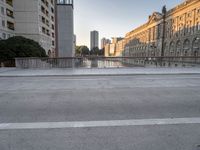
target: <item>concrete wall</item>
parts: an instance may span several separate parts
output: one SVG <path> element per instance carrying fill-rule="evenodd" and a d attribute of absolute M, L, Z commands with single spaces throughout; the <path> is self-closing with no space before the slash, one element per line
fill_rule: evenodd
<path fill-rule="evenodd" d="M 72 57 L 75 55 L 74 38 L 74 26 L 73 19 L 74 21 L 73 14 L 73 9 L 72 5 L 59 4 L 58 6 L 57 4 L 57 28 L 58 34 L 57 32 L 58 44 L 58 56 L 61 57 Z"/>

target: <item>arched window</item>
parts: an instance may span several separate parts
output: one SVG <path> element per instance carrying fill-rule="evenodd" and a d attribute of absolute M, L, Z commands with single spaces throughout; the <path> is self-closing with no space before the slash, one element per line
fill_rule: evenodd
<path fill-rule="evenodd" d="M 169 54 L 169 56 L 175 56 L 175 45 L 173 41 L 170 43 Z"/>
<path fill-rule="evenodd" d="M 196 38 L 193 40 L 192 47 L 192 56 L 198 56 L 200 52 L 200 38 Z"/>
<path fill-rule="evenodd" d="M 180 56 L 181 54 L 181 42 L 179 41 L 177 41 L 176 46 L 176 52 L 175 56 Z"/>
<path fill-rule="evenodd" d="M 163 46 L 164 52 L 164 56 L 167 56 L 168 55 L 167 44 L 168 43 L 164 43 Z"/>
<path fill-rule="evenodd" d="M 190 42 L 187 38 L 184 42 L 183 47 L 183 56 L 188 56 L 188 55 L 190 48 Z"/>
<path fill-rule="evenodd" d="M 48 51 L 48 56 L 51 57 L 51 50 Z"/>

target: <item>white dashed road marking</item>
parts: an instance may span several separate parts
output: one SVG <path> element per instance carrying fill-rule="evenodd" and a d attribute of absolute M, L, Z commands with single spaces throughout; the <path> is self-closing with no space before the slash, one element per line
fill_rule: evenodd
<path fill-rule="evenodd" d="M 121 120 L 101 121 L 92 121 L 72 122 L 47 122 L 27 123 L 4 123 L 0 124 L 0 130 L 11 130 L 30 129 L 56 129 L 75 128 L 85 128 L 104 127 L 117 127 L 136 126 L 149 126 L 168 125 L 173 125 L 192 124 L 200 124 L 200 118 L 168 118 L 164 119 L 150 119 L 130 120 Z"/>

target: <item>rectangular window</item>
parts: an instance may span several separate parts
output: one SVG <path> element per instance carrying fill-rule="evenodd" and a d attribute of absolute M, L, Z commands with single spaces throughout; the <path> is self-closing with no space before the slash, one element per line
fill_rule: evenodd
<path fill-rule="evenodd" d="M 2 20 L 2 27 L 5 27 L 5 20 Z"/>
<path fill-rule="evenodd" d="M 4 15 L 5 14 L 4 11 L 4 7 L 1 7 L 1 14 Z"/>
<path fill-rule="evenodd" d="M 197 21 L 196 30 L 199 31 L 200 29 L 200 23 L 198 22 Z"/>
<path fill-rule="evenodd" d="M 50 35 L 50 33 L 48 29 L 47 28 L 46 32 L 49 37 Z"/>
<path fill-rule="evenodd" d="M 45 17 L 42 16 L 41 18 L 43 23 L 45 24 Z"/>
<path fill-rule="evenodd" d="M 54 17 L 52 15 L 51 18 L 52 22 L 54 22 Z"/>
<path fill-rule="evenodd" d="M 7 21 L 7 28 L 11 30 L 14 30 L 14 23 L 13 23 L 9 21 Z"/>
<path fill-rule="evenodd" d="M 49 22 L 50 21 L 46 20 L 46 25 L 49 26 Z"/>
<path fill-rule="evenodd" d="M 42 29 L 42 33 L 44 33 L 45 35 L 46 31 L 44 27 L 43 26 Z"/>
<path fill-rule="evenodd" d="M 6 39 L 6 34 L 4 33 L 2 33 L 2 38 L 5 39 Z"/>
<path fill-rule="evenodd" d="M 46 9 L 46 16 L 49 17 L 49 13 Z"/>
<path fill-rule="evenodd" d="M 8 9 L 6 9 L 6 12 L 7 16 L 12 17 L 10 18 L 14 18 L 13 11 L 12 11 Z"/>
<path fill-rule="evenodd" d="M 51 7 L 51 12 L 54 13 L 54 8 Z"/>
<path fill-rule="evenodd" d="M 47 0 L 46 2 L 46 6 L 49 7 L 49 4 Z"/>
<path fill-rule="evenodd" d="M 41 12 L 45 14 L 45 9 L 42 5 L 41 8 Z"/>

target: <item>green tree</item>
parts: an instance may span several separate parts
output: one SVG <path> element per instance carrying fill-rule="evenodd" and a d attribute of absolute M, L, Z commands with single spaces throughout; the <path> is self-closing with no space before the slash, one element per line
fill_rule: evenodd
<path fill-rule="evenodd" d="M 76 46 L 75 49 L 75 54 L 76 56 L 80 56 L 81 55 L 80 46 Z"/>
<path fill-rule="evenodd" d="M 91 56 L 92 55 L 98 56 L 99 55 L 99 51 L 100 51 L 98 47 L 94 47 L 90 52 Z"/>
<path fill-rule="evenodd" d="M 1 60 L 12 59 L 18 57 L 47 57 L 45 50 L 36 42 L 32 40 L 19 36 L 14 36 L 16 37 L 12 37 L 6 40 L 1 40 L 0 43 L 0 58 Z"/>
<path fill-rule="evenodd" d="M 88 47 L 83 45 L 84 46 L 77 46 L 76 49 L 76 56 L 85 56 L 90 54 L 89 49 Z"/>
<path fill-rule="evenodd" d="M 101 49 L 99 51 L 99 56 L 104 56 L 105 50 L 105 48 Z"/>

